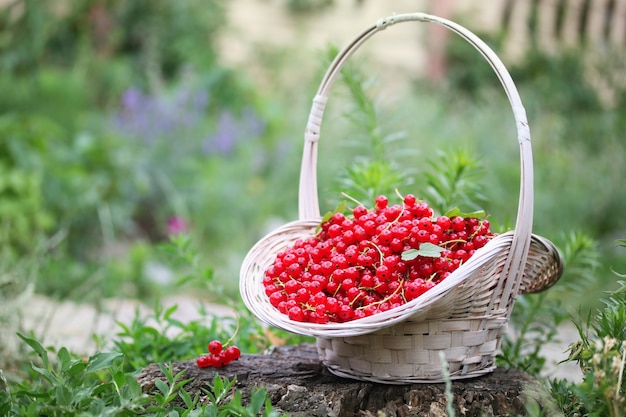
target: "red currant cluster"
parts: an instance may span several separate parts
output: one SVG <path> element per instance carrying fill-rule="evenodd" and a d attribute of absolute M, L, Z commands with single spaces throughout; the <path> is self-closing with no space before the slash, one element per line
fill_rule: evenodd
<path fill-rule="evenodd" d="M 314 237 L 299 240 L 287 249 L 278 253 L 272 266 L 267 269 L 263 281 L 265 292 L 273 306 L 294 321 L 318 323 L 345 322 L 365 317 L 395 308 L 416 298 L 443 280 L 467 260 L 494 235 L 489 229 L 489 220 L 460 215 L 435 217 L 429 205 L 410 194 L 403 197 L 403 204 L 389 205 L 387 196 L 379 196 L 372 211 L 361 205 L 353 209 L 351 217 L 337 212 L 323 221 L 319 233 Z"/>
<path fill-rule="evenodd" d="M 199 357 L 196 361 L 197 365 L 202 368 L 205 367 L 212 367 L 219 368 L 228 364 L 235 360 L 239 359 L 241 355 L 240 349 L 232 344 L 224 350 L 221 342 L 217 340 L 213 340 L 208 345 L 209 354 Z"/>

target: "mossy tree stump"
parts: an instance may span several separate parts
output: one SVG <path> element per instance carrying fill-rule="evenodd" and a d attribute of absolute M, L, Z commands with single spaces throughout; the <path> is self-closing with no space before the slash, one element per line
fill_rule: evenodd
<path fill-rule="evenodd" d="M 254 388 L 265 388 L 276 411 L 294 416 L 334 416 L 338 417 L 359 416 L 446 416 L 446 389 L 443 383 L 400 385 L 392 385 L 363 382 L 341 378 L 330 373 L 319 360 L 315 346 L 311 344 L 304 345 L 279 347 L 267 354 L 247 355 L 223 368 L 198 368 L 194 361 L 176 362 L 172 364 L 173 374 L 184 371 L 183 378 L 192 380 L 184 387 L 192 395 L 199 394 L 202 400 L 207 398 L 202 389 L 212 382 L 216 373 L 230 379 L 237 378 L 236 386 L 242 393 L 245 400 Z M 536 390 L 538 382 L 521 371 L 497 368 L 493 373 L 477 378 L 451 382 L 451 391 L 453 398 L 452 406 L 457 416 L 513 416 L 524 415 L 524 406 L 528 390 Z M 154 379 L 165 377 L 158 366 L 154 364 L 144 368 L 138 379 L 145 393 L 155 391 Z"/>

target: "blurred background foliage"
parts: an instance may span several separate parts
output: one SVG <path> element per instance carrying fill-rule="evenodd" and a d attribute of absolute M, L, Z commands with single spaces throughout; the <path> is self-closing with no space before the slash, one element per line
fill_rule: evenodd
<path fill-rule="evenodd" d="M 316 84 L 336 48 L 319 57 L 313 78 L 307 72 L 295 90 L 291 82 L 280 87 L 281 74 L 299 72 L 286 51 L 259 51 L 259 63 L 275 78 L 260 84 L 250 77 L 250 69 L 222 65 L 215 40 L 228 24 L 224 1 L 110 0 L 13 0 L 0 9 L 0 224 L 3 263 L 7 270 L 29 258 L 38 266 L 34 290 L 56 297 L 96 301 L 105 297 L 126 296 L 147 299 L 169 291 L 172 273 L 163 266 L 159 247 L 172 233 L 189 232 L 202 248 L 202 261 L 232 296 L 236 294 L 239 263 L 254 241 L 277 224 L 295 218 L 302 132 Z M 391 101 L 377 99 L 385 80 L 374 80 L 361 59 L 336 87 L 337 101 L 328 106 L 326 141 L 320 150 L 320 181 L 323 209 L 332 210 L 341 199 L 340 190 L 360 179 L 364 185 L 362 199 L 382 191 L 367 189 L 368 177 L 384 176 L 403 191 L 438 200 L 432 204 L 472 204 L 444 186 L 457 170 L 465 170 L 479 202 L 501 228 L 514 225 L 519 177 L 517 150 L 510 139 L 512 118 L 506 100 L 488 64 L 460 39 L 450 38 L 446 51 L 448 70 L 442 84 L 416 77 L 411 90 Z M 611 105 L 604 103 L 588 76 L 588 64 L 577 49 L 551 55 L 533 47 L 523 59 L 509 66 L 529 113 L 534 140 L 536 189 L 535 231 L 558 243 L 581 231 L 591 236 L 601 249 L 598 275 L 587 283 L 592 294 L 615 286 L 609 269 L 626 270 L 626 262 L 615 254 L 615 239 L 623 237 L 626 229 L 625 154 L 626 90 L 616 89 Z M 333 1 L 291 1 L 283 3 L 295 16 L 333 10 Z M 498 51 L 506 38 L 504 33 L 477 33 Z M 1 289 L 29 284 L 9 275 Z M 377 108 L 370 108 L 366 95 L 374 96 Z"/>

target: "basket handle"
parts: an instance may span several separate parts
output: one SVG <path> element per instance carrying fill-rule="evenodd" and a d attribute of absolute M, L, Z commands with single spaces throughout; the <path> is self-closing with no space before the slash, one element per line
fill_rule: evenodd
<path fill-rule="evenodd" d="M 489 46 L 469 30 L 460 25 L 446 19 L 424 13 L 396 14 L 381 19 L 362 32 L 337 55 L 329 67 L 314 98 L 304 135 L 304 146 L 299 185 L 299 220 L 319 219 L 320 215 L 317 181 L 317 147 L 320 136 L 321 123 L 330 90 L 345 63 L 352 55 L 368 38 L 394 24 L 413 21 L 437 23 L 458 34 L 480 52 L 496 73 L 508 97 L 516 123 L 518 141 L 520 148 L 521 174 L 519 202 L 515 230 L 515 236 L 505 268 L 506 279 L 501 282 L 504 301 L 518 292 L 531 237 L 533 210 L 533 166 L 530 133 L 525 110 L 512 78 L 502 62 Z"/>

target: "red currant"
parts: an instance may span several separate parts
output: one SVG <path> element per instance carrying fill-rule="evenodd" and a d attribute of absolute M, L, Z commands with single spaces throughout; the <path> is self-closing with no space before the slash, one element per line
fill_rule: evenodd
<path fill-rule="evenodd" d="M 375 199 L 376 209 L 378 210 L 382 210 L 386 208 L 388 204 L 388 198 L 382 194 Z"/>
<path fill-rule="evenodd" d="M 338 212 L 322 223 L 320 232 L 314 236 L 298 240 L 291 246 L 277 254 L 274 263 L 266 270 L 262 283 L 270 304 L 294 321 L 315 323 L 340 322 L 355 320 L 395 308 L 417 297 L 444 279 L 465 262 L 494 235 L 489 230 L 489 221 L 475 218 L 435 216 L 431 207 L 411 194 L 402 197 L 403 205 L 390 203 L 386 195 L 376 197 L 374 208 L 370 210 L 358 204 L 348 216 Z M 443 248 L 439 257 L 419 256 L 415 259 L 404 261 L 401 256 L 406 250 L 417 249 L 426 241 Z M 234 359 L 223 349 L 216 354 L 210 353 L 206 359 L 197 358 L 199 365 L 224 366 Z"/>
<path fill-rule="evenodd" d="M 240 349 L 236 346 L 230 346 L 226 349 L 225 354 L 225 356 L 229 363 L 240 358 L 241 354 Z"/>
<path fill-rule="evenodd" d="M 446 216 L 441 216 L 437 218 L 436 223 L 438 225 L 442 228 L 440 229 L 446 230 L 450 229 L 452 223 L 450 219 Z"/>
<path fill-rule="evenodd" d="M 211 354 L 216 355 L 222 352 L 222 344 L 221 342 L 217 340 L 212 340 L 208 345 L 208 349 Z"/>
<path fill-rule="evenodd" d="M 407 194 L 404 198 L 403 200 L 405 205 L 409 207 L 415 205 L 416 201 L 417 201 L 416 197 L 412 194 Z"/>

